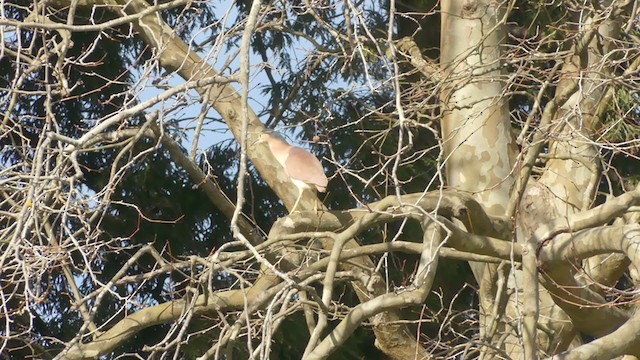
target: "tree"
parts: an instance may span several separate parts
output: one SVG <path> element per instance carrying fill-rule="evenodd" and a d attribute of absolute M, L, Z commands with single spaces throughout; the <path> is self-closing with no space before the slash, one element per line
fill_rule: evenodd
<path fill-rule="evenodd" d="M 640 316 L 635 309 L 640 258 L 638 167 L 640 31 L 636 1 L 551 2 L 466 0 L 387 2 L 218 2 L 119 0 L 24 2 L 16 0 L 2 3 L 2 106 L 0 194 L 0 310 L 2 314 L 0 349 L 3 358 L 305 358 L 423 358 L 603 359 L 640 357 Z M 259 136 L 265 127 L 282 129 L 295 142 L 314 139 L 305 146 L 323 159 L 330 181 L 326 198 L 305 191 L 297 211 L 287 215 L 299 193 Z"/>

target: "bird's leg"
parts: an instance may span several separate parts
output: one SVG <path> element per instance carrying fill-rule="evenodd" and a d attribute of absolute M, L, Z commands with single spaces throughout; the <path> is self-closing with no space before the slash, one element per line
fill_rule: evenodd
<path fill-rule="evenodd" d="M 299 194 L 294 205 L 291 210 L 290 213 L 293 213 L 296 209 L 297 205 L 298 207 L 299 202 L 301 199 L 303 193 L 302 189 L 299 189 Z"/>

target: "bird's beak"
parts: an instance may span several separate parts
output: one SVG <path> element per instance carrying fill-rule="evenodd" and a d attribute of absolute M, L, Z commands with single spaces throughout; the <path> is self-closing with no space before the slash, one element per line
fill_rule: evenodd
<path fill-rule="evenodd" d="M 264 134 L 263 132 L 259 132 L 258 135 L 253 142 L 251 142 L 250 146 L 253 146 L 260 142 L 263 142 L 264 140 Z"/>

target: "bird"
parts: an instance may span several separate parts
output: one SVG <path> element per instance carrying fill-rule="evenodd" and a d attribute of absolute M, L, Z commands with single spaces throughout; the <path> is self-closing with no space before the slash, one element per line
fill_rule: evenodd
<path fill-rule="evenodd" d="M 290 212 L 293 213 L 296 209 L 301 199 L 304 190 L 309 189 L 313 191 L 325 192 L 327 187 L 328 181 L 321 163 L 315 156 L 305 149 L 295 146 L 290 145 L 279 133 L 269 130 L 264 130 L 259 138 L 267 143 L 273 155 L 283 168 L 290 178 L 292 183 L 298 188 L 299 193 L 293 207 Z"/>

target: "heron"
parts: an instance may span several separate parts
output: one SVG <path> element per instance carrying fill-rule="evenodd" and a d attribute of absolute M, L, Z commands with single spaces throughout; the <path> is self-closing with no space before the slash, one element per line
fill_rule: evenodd
<path fill-rule="evenodd" d="M 290 145 L 279 133 L 265 129 L 260 136 L 261 140 L 267 143 L 273 155 L 283 168 L 293 184 L 298 188 L 298 196 L 290 212 L 292 213 L 296 210 L 305 189 L 314 191 L 325 192 L 327 187 L 328 181 L 321 163 L 316 157 L 308 151 L 300 147 Z"/>

